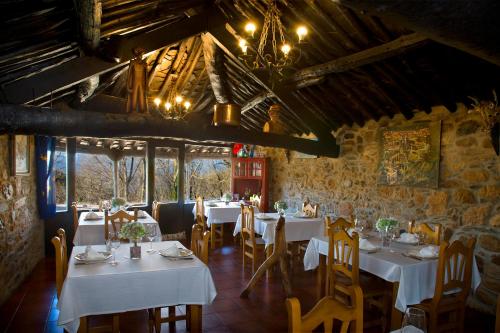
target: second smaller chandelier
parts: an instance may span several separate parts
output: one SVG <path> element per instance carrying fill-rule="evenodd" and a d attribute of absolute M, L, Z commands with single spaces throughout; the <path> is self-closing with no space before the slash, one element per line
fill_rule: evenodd
<path fill-rule="evenodd" d="M 296 32 L 299 46 L 293 46 L 285 37 L 285 30 L 280 18 L 282 14 L 277 5 L 276 0 L 268 0 L 268 6 L 264 16 L 264 21 L 261 33 L 258 42 L 258 46 L 255 53 L 255 48 L 251 47 L 248 41 L 253 39 L 258 26 L 253 22 L 248 22 L 245 26 L 245 31 L 248 39 L 240 38 L 238 43 L 242 53 L 240 58 L 245 61 L 248 66 L 255 69 L 262 68 L 274 69 L 280 74 L 284 68 L 291 66 L 297 62 L 300 58 L 301 51 L 299 45 L 303 43 L 308 31 L 304 24 L 297 27 Z M 266 46 L 269 39 L 272 46 Z"/>
<path fill-rule="evenodd" d="M 184 117 L 189 111 L 191 107 L 191 103 L 187 100 L 185 100 L 181 95 L 177 95 L 172 99 L 168 99 L 164 102 L 158 97 L 154 99 L 154 103 L 158 112 L 168 119 L 172 119 L 179 120 L 184 118 Z"/>

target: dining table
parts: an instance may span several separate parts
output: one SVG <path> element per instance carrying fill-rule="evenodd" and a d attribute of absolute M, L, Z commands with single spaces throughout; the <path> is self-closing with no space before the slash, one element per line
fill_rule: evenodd
<path fill-rule="evenodd" d="M 364 232 L 368 240 L 377 250 L 368 251 L 360 250 L 359 255 L 359 268 L 380 278 L 391 283 L 393 287 L 393 304 L 391 318 L 391 329 L 397 329 L 401 322 L 401 317 L 407 307 L 421 302 L 434 296 L 438 258 L 428 259 L 409 255 L 418 251 L 425 245 L 415 245 L 392 241 L 389 247 L 383 247 L 377 232 Z M 326 276 L 326 259 L 328 255 L 329 245 L 329 237 L 324 235 L 312 237 L 307 247 L 304 257 L 304 270 L 312 270 L 318 268 L 317 283 L 318 297 L 325 296 Z M 479 286 L 481 279 L 475 258 L 472 269 L 472 287 L 473 291 Z"/>
<path fill-rule="evenodd" d="M 287 213 L 285 216 L 285 234 L 286 242 L 307 241 L 313 237 L 322 235 L 324 231 L 324 226 L 323 219 L 319 217 L 314 217 L 302 216 L 297 214 Z M 255 233 L 261 235 L 266 245 L 272 245 L 274 242 L 275 229 L 278 219 L 281 216 L 277 213 L 268 213 L 262 214 L 256 213 L 254 216 L 254 227 Z M 241 214 L 238 215 L 233 235 L 236 236 L 241 230 Z"/>
<path fill-rule="evenodd" d="M 120 313 L 124 312 L 183 304 L 191 306 L 191 330 L 201 332 L 202 305 L 212 304 L 217 294 L 209 268 L 194 255 L 191 259 L 177 260 L 159 255 L 161 249 L 168 249 L 173 246 L 183 248 L 180 242 L 174 241 L 153 242 L 154 253 L 147 253 L 148 245 L 142 246 L 142 259 L 130 259 L 129 252 L 129 244 L 122 244 L 116 250 L 117 265 L 111 265 L 109 260 L 88 263 L 76 260 L 75 255 L 85 252 L 85 246 L 75 246 L 70 257 L 67 273 L 58 303 L 59 314 L 58 325 L 62 326 L 68 333 L 77 333 L 80 323 L 80 318 L 93 315 Z M 91 246 L 96 251 L 105 251 L 105 246 Z"/>
<path fill-rule="evenodd" d="M 241 212 L 241 204 L 238 202 L 230 202 L 226 203 L 221 201 L 204 201 L 204 214 L 206 217 L 206 221 L 208 227 L 213 224 L 236 223 L 238 216 Z M 196 205 L 194 205 L 192 212 L 194 217 L 196 218 Z M 258 212 L 258 207 L 253 208 Z"/>
<path fill-rule="evenodd" d="M 90 220 L 87 216 L 90 212 L 82 212 L 79 217 L 78 227 L 74 236 L 73 243 L 75 246 L 82 245 L 99 245 L 105 243 L 104 226 L 104 212 L 96 212 L 96 217 Z M 146 212 L 142 210 L 141 216 L 138 217 L 138 221 L 144 224 L 144 225 L 151 224 L 155 225 L 157 238 L 161 238 L 161 231 L 158 222 L 154 219 Z"/>

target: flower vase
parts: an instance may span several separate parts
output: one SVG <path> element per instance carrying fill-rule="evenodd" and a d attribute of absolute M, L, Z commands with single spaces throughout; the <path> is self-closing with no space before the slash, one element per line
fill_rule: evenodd
<path fill-rule="evenodd" d="M 133 259 L 140 259 L 141 257 L 141 247 L 137 245 L 137 240 L 134 240 L 133 242 L 133 246 L 130 247 L 130 258 Z"/>
<path fill-rule="evenodd" d="M 390 247 L 391 241 L 391 233 L 390 229 L 385 229 L 387 230 L 382 230 L 380 231 L 380 235 L 382 242 L 382 247 L 386 248 Z"/>
<path fill-rule="evenodd" d="M 280 216 L 285 216 L 285 209 L 279 209 L 277 210 Z"/>

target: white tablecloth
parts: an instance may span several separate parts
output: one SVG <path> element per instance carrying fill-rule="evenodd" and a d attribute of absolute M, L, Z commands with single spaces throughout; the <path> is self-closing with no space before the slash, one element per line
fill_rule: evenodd
<path fill-rule="evenodd" d="M 197 258 L 190 260 L 171 261 L 161 256 L 157 253 L 151 254 L 145 253 L 150 244 L 142 244 L 142 258 L 138 260 L 132 260 L 124 257 L 129 257 L 129 244 L 122 244 L 117 251 L 116 257 L 120 262 L 117 266 L 113 266 L 108 263 L 101 263 L 85 265 L 74 265 L 74 255 L 85 251 L 84 246 L 75 246 L 69 262 L 68 272 L 58 304 L 60 312 L 58 324 L 63 326 L 70 333 L 77 332 L 79 325 L 79 318 L 88 315 L 114 313 L 181 304 L 192 304 L 201 305 L 210 304 L 215 298 L 217 293 L 208 267 Z M 181 246 L 178 241 L 152 243 L 155 249 L 163 249 L 174 245 Z M 104 250 L 104 246 L 95 246 L 96 249 Z"/>
<path fill-rule="evenodd" d="M 323 234 L 324 226 L 323 220 L 320 218 L 298 218 L 291 215 L 285 215 L 285 236 L 287 242 L 309 240 L 313 237 L 318 236 Z M 279 213 L 266 213 L 267 216 L 273 217 L 273 220 L 262 220 L 255 217 L 255 223 L 254 227 L 257 234 L 261 235 L 266 244 L 274 244 L 275 229 L 277 221 L 279 217 Z M 241 230 L 241 214 L 238 216 L 236 225 L 233 234 L 235 237 Z"/>
<path fill-rule="evenodd" d="M 85 220 L 85 216 L 89 213 L 87 212 L 81 212 L 79 219 L 79 225 L 76 231 L 73 241 L 73 245 L 99 245 L 105 243 L 104 232 L 104 212 L 97 212 L 98 216 L 102 218 L 95 220 Z M 146 217 L 142 218 L 138 218 L 138 221 L 147 224 L 156 224 L 156 233 L 158 237 L 161 237 L 161 231 L 158 223 L 146 212 L 144 212 Z M 112 228 L 110 225 L 110 231 Z"/>
<path fill-rule="evenodd" d="M 399 282 L 399 287 L 395 307 L 403 313 L 408 305 L 418 304 L 425 299 L 432 298 L 434 294 L 436 274 L 438 260 L 420 260 L 404 256 L 400 253 L 405 253 L 410 249 L 418 248 L 414 246 L 392 242 L 390 248 L 382 248 L 375 253 L 367 253 L 360 250 L 359 259 L 360 269 L 373 274 L 389 282 Z M 316 268 L 319 264 L 319 254 L 328 256 L 328 237 L 324 236 L 311 238 L 304 257 L 304 266 L 305 270 L 310 270 Z M 472 287 L 474 291 L 479 285 L 481 278 L 475 261 L 474 259 L 472 275 Z M 375 237 L 370 237 L 368 241 L 377 246 L 381 246 L 380 241 Z"/>
<path fill-rule="evenodd" d="M 241 211 L 241 207 L 239 203 L 235 202 L 231 202 L 227 205 L 223 202 L 210 202 L 208 201 L 204 203 L 204 207 L 207 225 L 209 226 L 212 224 L 235 223 Z M 193 214 L 196 218 L 196 204 L 193 208 Z M 255 212 L 258 212 L 258 208 L 254 207 Z"/>

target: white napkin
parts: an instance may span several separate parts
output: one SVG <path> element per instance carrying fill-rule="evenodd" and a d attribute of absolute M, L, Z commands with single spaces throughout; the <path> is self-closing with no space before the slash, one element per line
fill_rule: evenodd
<path fill-rule="evenodd" d="M 102 253 L 96 251 L 91 247 L 86 254 L 86 259 L 89 260 L 98 260 L 105 259 L 105 255 Z"/>
<path fill-rule="evenodd" d="M 418 238 L 416 234 L 410 233 L 405 233 L 401 234 L 399 239 L 401 242 L 412 243 L 416 243 L 418 242 Z"/>
<path fill-rule="evenodd" d="M 177 246 L 173 245 L 166 249 L 161 250 L 161 253 L 166 256 L 178 256 L 180 255 L 179 248 L 178 250 Z"/>
<path fill-rule="evenodd" d="M 262 219 L 268 218 L 266 217 L 268 216 L 264 213 L 259 213 L 258 215 L 257 213 L 257 218 Z"/>
<path fill-rule="evenodd" d="M 142 210 L 139 210 L 137 216 L 140 218 L 146 217 L 146 213 Z"/>
<path fill-rule="evenodd" d="M 355 233 L 355 229 L 354 228 L 350 228 L 346 230 L 346 231 L 351 238 L 353 234 L 354 231 Z"/>
<path fill-rule="evenodd" d="M 375 250 L 377 247 L 371 243 L 371 242 L 366 239 L 360 239 L 359 244 L 359 248 L 363 250 Z"/>
<path fill-rule="evenodd" d="M 423 330 L 420 329 L 412 325 L 411 325 L 403 327 L 400 331 L 402 333 L 423 333 Z"/>
<path fill-rule="evenodd" d="M 419 254 L 422 257 L 437 257 L 439 254 L 439 247 L 434 245 L 430 245 L 420 249 Z"/>
<path fill-rule="evenodd" d="M 99 219 L 99 215 L 96 213 L 92 211 L 86 214 L 88 215 L 85 216 L 85 220 L 88 220 Z"/>

